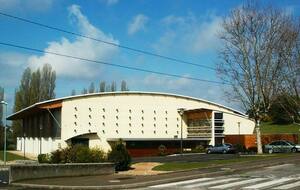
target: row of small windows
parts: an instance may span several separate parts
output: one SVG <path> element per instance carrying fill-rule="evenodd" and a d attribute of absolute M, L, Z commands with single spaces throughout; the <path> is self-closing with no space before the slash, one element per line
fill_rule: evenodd
<path fill-rule="evenodd" d="M 78 108 L 76 107 L 73 108 L 75 109 L 73 110 L 78 111 Z M 88 107 L 90 108 L 88 108 L 91 113 L 92 109 L 93 108 Z M 132 111 L 133 110 L 129 109 L 129 113 L 132 113 Z M 105 108 L 102 108 L 102 111 L 105 112 Z M 116 109 L 117 114 L 119 111 L 119 109 Z M 168 114 L 168 112 L 166 109 L 165 114 Z M 156 114 L 156 110 L 154 110 L 153 113 Z M 141 110 L 142 113 L 144 113 L 144 110 Z"/>
<path fill-rule="evenodd" d="M 129 130 L 129 134 L 132 134 L 132 132 L 133 131 Z M 105 130 L 102 130 L 102 133 L 105 134 Z M 119 132 L 120 131 L 116 130 L 116 133 L 119 134 Z M 74 130 L 75 134 L 77 131 L 75 128 Z M 144 134 L 144 130 L 142 130 L 141 133 Z M 153 133 L 156 134 L 156 130 L 154 130 Z M 165 134 L 168 134 L 168 131 L 165 131 Z M 179 134 L 179 131 L 176 131 L 177 134 Z M 91 132 L 91 130 L 88 131 Z"/>
<path fill-rule="evenodd" d="M 76 114 L 73 116 L 77 119 L 78 118 Z M 133 117 L 129 116 L 129 120 L 132 120 L 132 118 Z M 102 118 L 105 119 L 105 115 L 102 115 Z M 92 117 L 93 116 L 89 115 L 89 118 L 92 119 Z M 119 116 L 116 116 L 116 119 L 119 119 Z M 152 118 L 156 121 L 156 117 Z M 166 116 L 165 120 L 167 121 L 168 119 Z M 141 117 L 142 120 L 144 120 L 144 117 Z M 179 119 L 180 118 L 177 118 L 177 122 Z"/>
<path fill-rule="evenodd" d="M 77 126 L 77 122 L 74 122 L 74 125 Z M 105 124 L 103 121 L 102 126 L 105 126 Z M 87 123 L 90 125 L 88 126 L 91 126 L 91 122 Z M 129 124 L 130 128 L 132 125 L 130 122 Z M 142 122 L 141 126 L 144 127 L 144 125 Z M 116 122 L 116 126 L 119 126 L 118 122 L 117 124 Z M 165 127 L 168 127 L 167 123 L 166 125 L 165 123 Z M 156 127 L 156 124 L 153 124 L 154 127 Z M 179 127 L 178 123 L 177 125 L 177 129 Z"/>
<path fill-rule="evenodd" d="M 128 134 L 132 134 L 132 131 L 131 130 L 127 131 L 130 133 Z M 118 130 L 114 131 L 118 134 L 119 134 L 119 131 Z M 102 130 L 102 133 L 105 134 L 105 130 Z M 168 134 L 168 131 L 165 131 L 165 134 Z M 144 134 L 144 132 L 142 129 L 141 133 Z M 156 132 L 154 129 L 153 133 L 156 134 Z M 177 134 L 179 134 L 179 131 L 176 131 Z M 76 132 L 76 130 L 73 131 Z"/>

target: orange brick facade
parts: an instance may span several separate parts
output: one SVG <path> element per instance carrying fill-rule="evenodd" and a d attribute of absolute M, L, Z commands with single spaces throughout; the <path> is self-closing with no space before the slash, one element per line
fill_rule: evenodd
<path fill-rule="evenodd" d="M 256 144 L 256 135 L 254 134 L 252 135 L 226 135 L 225 138 L 225 142 L 227 143 L 236 144 L 240 144 L 245 146 L 247 148 L 254 147 L 258 146 Z M 276 140 L 287 140 L 296 143 L 298 143 L 298 134 L 270 134 L 268 135 L 262 135 L 261 140 L 262 140 L 262 144 L 264 145 Z"/>

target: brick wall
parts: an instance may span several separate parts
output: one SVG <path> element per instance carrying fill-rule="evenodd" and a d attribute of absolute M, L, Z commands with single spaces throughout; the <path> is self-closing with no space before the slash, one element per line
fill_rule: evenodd
<path fill-rule="evenodd" d="M 254 147 L 258 146 L 256 144 L 256 134 L 252 134 L 254 135 L 226 135 L 225 137 L 225 141 L 226 143 L 237 144 L 241 144 L 245 146 L 247 148 Z M 269 134 L 267 135 L 262 135 L 261 140 L 262 140 L 262 144 L 264 145 L 276 140 L 287 140 L 296 143 L 298 143 L 298 134 Z"/>

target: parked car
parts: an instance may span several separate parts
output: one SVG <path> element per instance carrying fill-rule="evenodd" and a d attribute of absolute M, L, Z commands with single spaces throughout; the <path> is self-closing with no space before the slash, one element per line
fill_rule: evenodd
<path fill-rule="evenodd" d="M 277 140 L 279 141 L 274 141 L 268 144 L 264 145 L 264 152 L 266 152 L 270 154 L 272 153 L 289 152 L 295 152 L 300 151 L 300 145 L 297 145 L 289 141 L 283 140 Z"/>
<path fill-rule="evenodd" d="M 235 149 L 232 144 L 226 143 L 225 144 L 221 144 L 214 146 L 212 146 L 208 147 L 206 152 L 208 153 L 206 154 L 217 153 L 224 153 L 222 154 L 231 153 L 235 153 Z"/>

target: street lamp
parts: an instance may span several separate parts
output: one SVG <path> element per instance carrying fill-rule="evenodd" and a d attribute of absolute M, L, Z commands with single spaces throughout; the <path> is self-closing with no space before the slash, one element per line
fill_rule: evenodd
<path fill-rule="evenodd" d="M 183 114 L 185 110 L 184 108 L 180 108 L 177 110 L 181 117 L 181 130 L 180 145 L 180 152 L 182 156 L 183 152 L 183 128 L 182 130 L 183 126 L 183 118 L 182 120 Z"/>
<path fill-rule="evenodd" d="M 7 107 L 8 103 L 2 100 L 0 103 L 0 104 L 5 105 L 5 118 L 4 122 L 5 120 L 4 125 L 4 146 L 3 157 L 4 165 L 6 165 L 6 134 L 7 122 L 7 118 L 6 120 L 7 116 Z"/>

